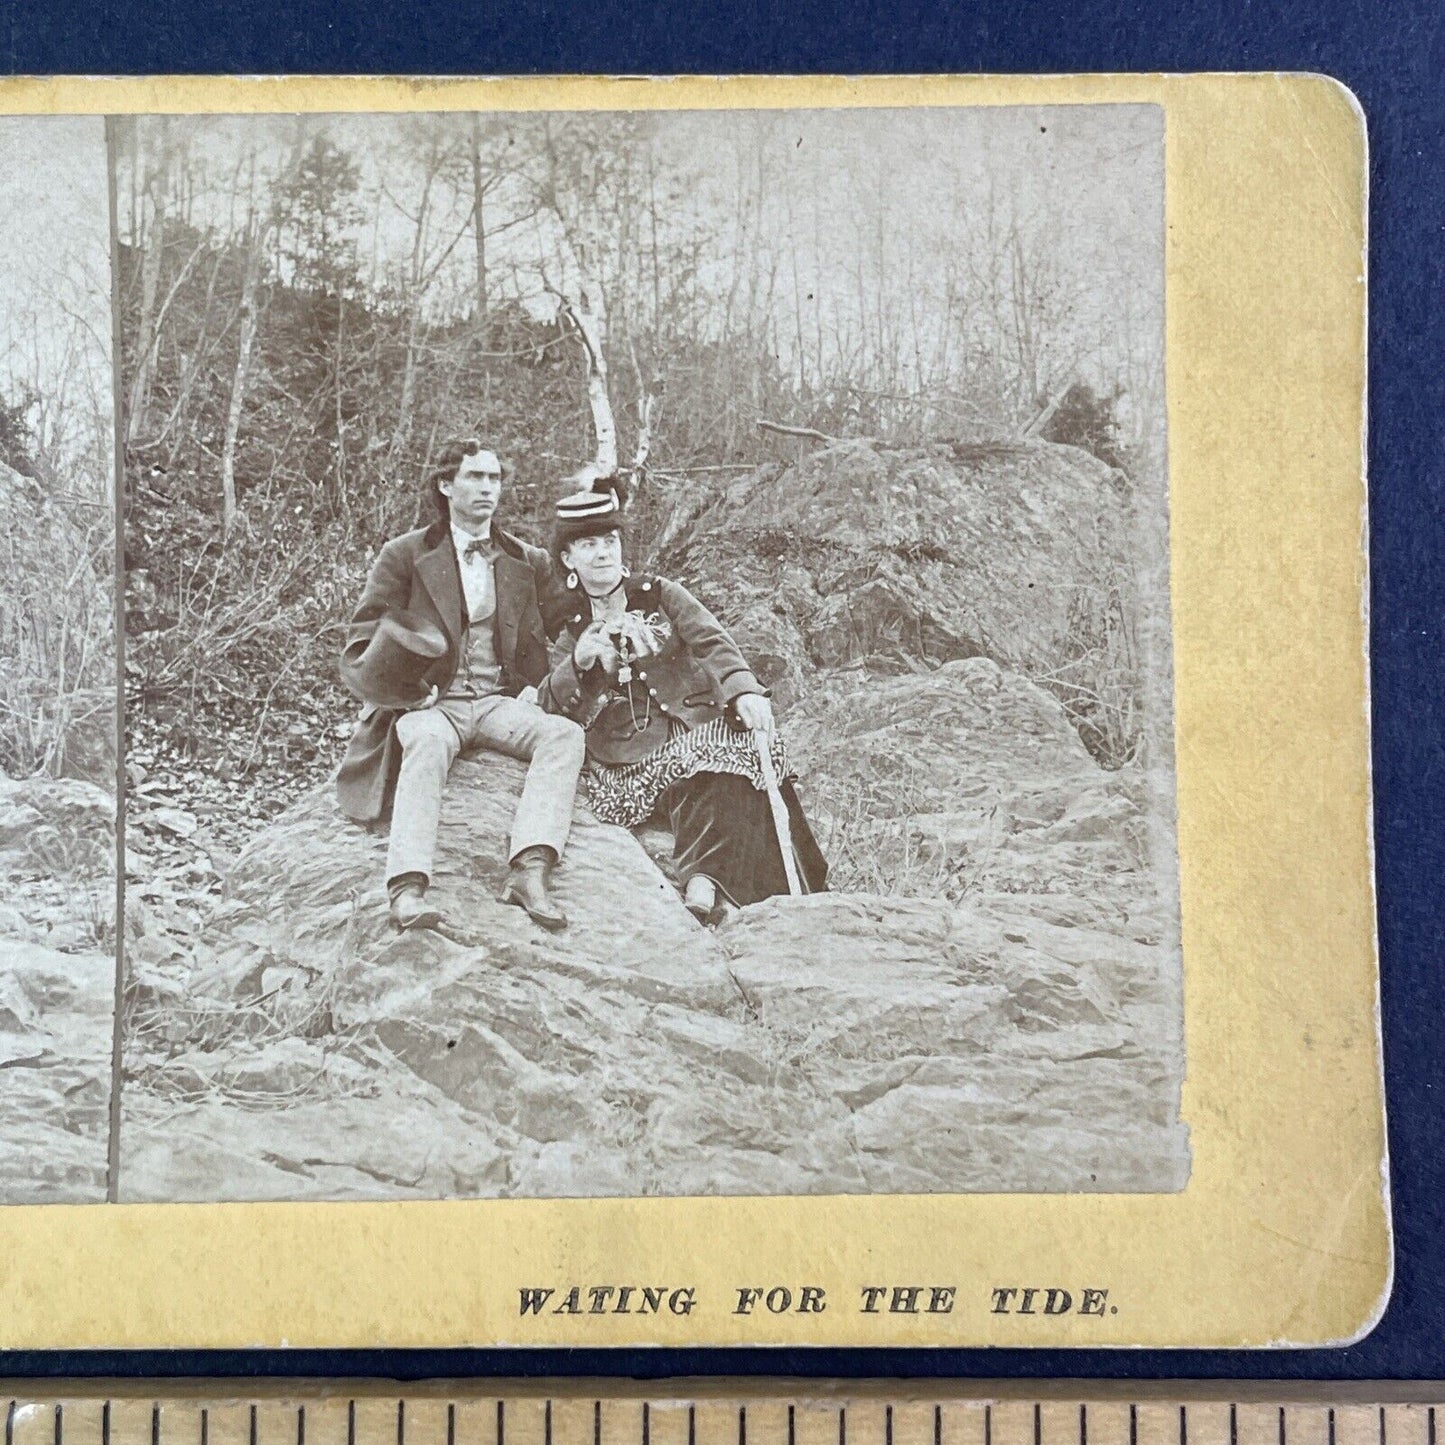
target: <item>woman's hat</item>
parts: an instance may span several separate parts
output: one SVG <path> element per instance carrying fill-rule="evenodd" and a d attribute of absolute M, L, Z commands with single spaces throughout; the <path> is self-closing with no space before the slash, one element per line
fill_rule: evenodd
<path fill-rule="evenodd" d="M 449 648 L 445 634 L 433 620 L 405 611 L 384 614 L 376 623 L 369 637 L 355 638 L 342 653 L 341 677 L 351 692 L 365 702 L 388 708 L 408 708 L 423 700 L 426 689 L 423 680 L 429 669 Z"/>
<path fill-rule="evenodd" d="M 558 551 L 581 538 L 601 535 L 622 528 L 622 507 L 616 477 L 594 477 L 588 489 L 574 492 L 562 498 L 556 505 L 555 547 Z"/>

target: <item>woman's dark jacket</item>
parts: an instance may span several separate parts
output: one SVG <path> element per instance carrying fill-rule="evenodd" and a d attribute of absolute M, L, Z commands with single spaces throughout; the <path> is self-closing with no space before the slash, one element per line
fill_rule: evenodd
<path fill-rule="evenodd" d="M 627 610 L 667 623 L 671 631 L 658 653 L 632 663 L 632 680 L 624 686 L 613 683 L 599 666 L 579 674 L 572 650 L 556 665 L 538 692 L 543 709 L 570 717 L 587 727 L 588 756 L 599 763 L 619 765 L 640 761 L 668 740 L 674 722 L 688 729 L 723 716 L 738 697 L 750 693 L 768 695 L 723 625 L 681 585 L 661 578 L 634 574 L 624 580 Z M 574 643 L 593 619 L 587 595 L 577 586 L 561 600 L 576 600 L 562 620 Z"/>

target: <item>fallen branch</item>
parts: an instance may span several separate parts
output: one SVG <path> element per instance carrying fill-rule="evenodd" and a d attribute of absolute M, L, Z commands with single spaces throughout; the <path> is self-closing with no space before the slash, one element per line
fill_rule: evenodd
<path fill-rule="evenodd" d="M 1055 393 L 1019 432 L 1020 438 L 1026 440 L 1037 438 L 1052 419 L 1070 389 L 1073 382 L 1069 381 Z"/>
<path fill-rule="evenodd" d="M 687 466 L 671 465 L 665 468 L 655 470 L 652 474 L 663 478 L 722 472 L 756 470 L 759 465 L 756 461 L 734 463 Z"/>
<path fill-rule="evenodd" d="M 842 440 L 811 428 L 790 426 L 760 419 L 756 423 L 757 428 L 762 431 L 787 436 L 812 440 L 827 445 L 832 445 Z"/>

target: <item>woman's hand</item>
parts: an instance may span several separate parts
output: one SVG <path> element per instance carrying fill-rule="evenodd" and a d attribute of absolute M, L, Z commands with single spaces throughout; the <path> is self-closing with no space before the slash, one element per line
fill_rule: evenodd
<path fill-rule="evenodd" d="M 642 617 L 634 613 L 628 612 L 621 617 L 618 624 L 622 636 L 628 644 L 631 655 L 634 659 L 642 659 L 659 652 L 657 639 L 651 628 Z"/>
<path fill-rule="evenodd" d="M 619 655 L 605 621 L 599 620 L 590 624 L 578 638 L 574 648 L 573 659 L 578 672 L 585 672 L 600 664 L 607 673 L 614 674 L 619 664 Z"/>
<path fill-rule="evenodd" d="M 734 699 L 733 706 L 742 725 L 752 732 L 771 735 L 776 727 L 770 699 L 760 694 L 749 693 L 741 695 Z"/>

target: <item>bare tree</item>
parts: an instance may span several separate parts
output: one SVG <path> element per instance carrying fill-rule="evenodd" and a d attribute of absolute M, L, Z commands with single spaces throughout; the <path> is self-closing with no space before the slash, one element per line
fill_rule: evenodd
<path fill-rule="evenodd" d="M 142 207 L 132 243 L 141 249 L 140 285 L 141 295 L 131 364 L 132 374 L 128 395 L 126 439 L 131 442 L 146 425 L 151 381 L 163 318 L 156 315 L 157 294 L 164 252 L 164 233 L 171 154 L 169 119 L 158 116 L 153 130 L 154 142 L 146 148 L 141 195 Z"/>
<path fill-rule="evenodd" d="M 229 402 L 221 458 L 221 478 L 223 505 L 222 524 L 223 537 L 230 537 L 237 520 L 238 510 L 235 474 L 236 449 L 258 319 L 258 296 L 262 257 L 271 229 L 271 222 L 260 223 L 253 207 L 247 221 L 244 275 L 240 306 L 238 349 Z M 254 153 L 251 170 L 254 187 Z"/>

